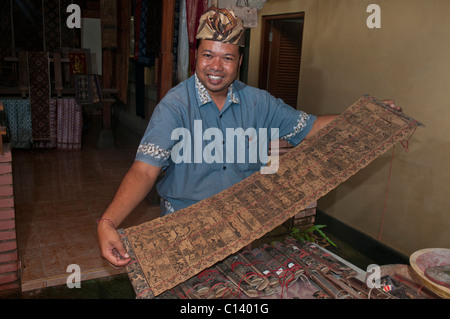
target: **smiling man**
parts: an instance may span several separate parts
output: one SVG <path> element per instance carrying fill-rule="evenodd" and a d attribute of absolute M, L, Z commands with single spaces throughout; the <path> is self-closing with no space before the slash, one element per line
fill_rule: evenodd
<path fill-rule="evenodd" d="M 196 64 L 196 75 L 198 79 L 208 92 L 212 100 L 213 100 L 220 111 L 223 109 L 230 85 L 236 80 L 237 73 L 242 62 L 242 54 L 241 56 L 237 45 L 210 40 L 201 40 L 197 49 Z"/>
<path fill-rule="evenodd" d="M 211 7 L 201 18 L 197 36 L 198 42 L 195 73 L 192 77 L 173 88 L 161 101 L 154 112 L 137 152 L 135 161 L 123 180 L 113 200 L 98 222 L 99 242 L 103 257 L 116 266 L 125 266 L 130 259 L 121 242 L 116 229 L 120 224 L 149 193 L 162 169 L 165 174 L 156 187 L 161 199 L 161 216 L 166 215 L 187 207 L 216 194 L 241 181 L 259 170 L 265 164 L 260 161 L 250 161 L 254 154 L 247 154 L 252 150 L 251 145 L 258 137 L 244 132 L 258 132 L 262 130 L 275 130 L 278 134 L 267 138 L 283 139 L 295 146 L 331 121 L 335 116 L 316 116 L 307 114 L 288 105 L 264 91 L 246 85 L 236 79 L 242 60 L 242 48 L 245 44 L 243 22 L 230 11 Z M 181 135 L 174 139 L 172 133 L 181 129 L 195 134 L 198 127 L 202 127 L 201 135 L 214 139 L 208 132 L 223 132 L 220 142 L 215 135 L 215 145 L 222 144 L 222 148 L 216 148 L 210 152 L 224 152 L 210 155 L 226 157 L 228 161 L 200 161 L 206 146 L 214 141 L 203 138 L 198 142 L 195 138 L 182 141 Z M 197 160 L 175 161 L 172 152 L 181 141 L 193 152 L 182 154 Z M 245 154 L 240 154 L 236 144 L 225 140 L 227 128 L 239 133 L 243 136 L 230 135 L 243 141 Z M 245 157 L 245 161 L 239 160 L 232 160 Z M 264 151 L 268 152 L 267 142 Z"/>

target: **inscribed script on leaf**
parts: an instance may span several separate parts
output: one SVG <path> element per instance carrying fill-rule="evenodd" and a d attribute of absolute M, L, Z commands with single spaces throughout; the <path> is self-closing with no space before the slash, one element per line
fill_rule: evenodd
<path fill-rule="evenodd" d="M 127 271 L 136 292 L 138 298 L 152 298 L 186 280 L 243 248 L 306 208 L 311 203 L 323 196 L 363 168 L 398 142 L 408 139 L 420 123 L 415 120 L 395 111 L 372 97 L 364 96 L 352 105 L 332 122 L 312 137 L 307 139 L 280 158 L 278 172 L 274 174 L 262 174 L 258 172 L 229 188 L 196 204 L 166 216 L 125 229 L 120 229 L 121 237 L 132 259 L 127 267 Z"/>

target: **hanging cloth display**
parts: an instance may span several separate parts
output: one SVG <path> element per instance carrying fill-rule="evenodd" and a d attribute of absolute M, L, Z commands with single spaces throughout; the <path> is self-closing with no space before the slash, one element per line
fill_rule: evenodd
<path fill-rule="evenodd" d="M 189 44 L 190 69 L 192 74 L 195 72 L 195 54 L 197 41 L 196 39 L 196 35 L 199 24 L 199 19 L 204 12 L 208 9 L 208 0 L 186 0 L 187 25 L 188 32 Z"/>
<path fill-rule="evenodd" d="M 177 74 L 177 81 L 181 82 L 185 80 L 189 77 L 189 43 L 187 23 L 186 0 L 180 0 L 180 7 L 179 30 L 178 48 L 177 53 L 178 53 L 177 66 L 178 73 Z"/>
<path fill-rule="evenodd" d="M 32 127 L 33 147 L 38 148 L 50 148 L 50 114 L 49 110 L 50 104 L 50 88 L 49 65 L 49 56 L 48 52 L 27 52 L 27 61 L 28 67 L 30 99 L 31 107 Z"/>

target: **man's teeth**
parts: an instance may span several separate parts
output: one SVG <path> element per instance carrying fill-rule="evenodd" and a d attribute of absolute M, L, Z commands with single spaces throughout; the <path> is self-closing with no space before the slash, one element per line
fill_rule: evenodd
<path fill-rule="evenodd" d="M 209 78 L 213 80 L 220 80 L 222 77 L 221 76 L 217 76 L 209 75 Z"/>

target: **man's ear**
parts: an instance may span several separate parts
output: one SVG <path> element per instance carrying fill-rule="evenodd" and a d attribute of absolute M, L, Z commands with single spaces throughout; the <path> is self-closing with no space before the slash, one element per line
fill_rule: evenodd
<path fill-rule="evenodd" d="M 239 62 L 238 65 L 237 70 L 237 74 L 239 74 L 239 70 L 240 71 L 243 59 L 243 54 L 240 54 Z"/>

